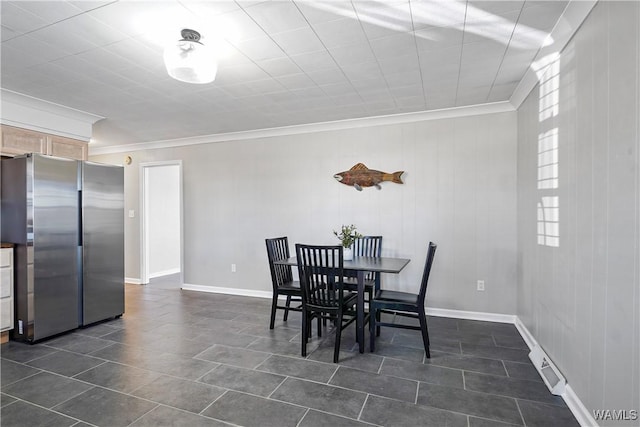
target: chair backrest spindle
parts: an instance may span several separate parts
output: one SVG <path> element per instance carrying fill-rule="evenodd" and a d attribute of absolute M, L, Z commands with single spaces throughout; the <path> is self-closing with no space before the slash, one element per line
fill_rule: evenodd
<path fill-rule="evenodd" d="M 280 286 L 286 283 L 293 281 L 292 266 L 274 264 L 275 261 L 289 258 L 289 252 L 288 239 L 286 236 L 277 238 L 265 239 L 267 251 L 270 270 L 272 278 L 272 284 L 275 291 Z"/>
<path fill-rule="evenodd" d="M 423 307 L 426 295 L 428 281 L 435 254 L 437 247 L 436 243 L 430 242 L 428 247 L 428 251 L 424 269 L 421 284 L 420 291 L 418 297 L 418 303 Z"/>
<path fill-rule="evenodd" d="M 298 261 L 298 266 L 303 298 L 303 304 L 308 304 L 316 307 L 335 308 L 342 304 L 342 286 L 341 279 L 343 272 L 343 254 L 341 246 L 317 246 L 296 244 L 296 254 Z"/>
<path fill-rule="evenodd" d="M 381 256 L 381 252 L 382 236 L 363 236 L 354 240 L 353 249 L 354 256 L 379 257 Z M 365 280 L 375 280 L 377 273 L 367 272 L 365 275 Z M 350 271 L 346 273 L 346 277 L 356 277 L 357 273 Z"/>

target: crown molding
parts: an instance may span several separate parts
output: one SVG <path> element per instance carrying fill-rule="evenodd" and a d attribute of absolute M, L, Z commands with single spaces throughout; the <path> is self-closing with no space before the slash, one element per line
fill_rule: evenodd
<path fill-rule="evenodd" d="M 145 150 L 168 148 L 201 144 L 253 139 L 349 129 L 424 121 L 516 111 L 508 101 L 428 111 L 424 111 L 335 121 L 314 123 L 282 127 L 245 131 L 215 134 L 184 138 L 113 146 L 95 147 L 89 147 L 89 155 L 111 154 Z"/>
<path fill-rule="evenodd" d="M 82 111 L 5 89 L 0 89 L 1 111 L 0 122 L 3 124 L 87 141 L 91 138 L 93 124 L 104 117 Z"/>
<path fill-rule="evenodd" d="M 556 55 L 562 52 L 571 39 L 581 26 L 597 2 L 598 0 L 574 0 L 569 2 L 563 13 L 550 34 L 553 43 L 540 49 L 534 60 L 521 80 L 510 98 L 510 102 L 516 110 L 520 107 L 531 91 L 536 87 L 538 80 L 536 70 L 533 69 L 533 64 L 543 64 L 546 58 L 551 55 Z"/>

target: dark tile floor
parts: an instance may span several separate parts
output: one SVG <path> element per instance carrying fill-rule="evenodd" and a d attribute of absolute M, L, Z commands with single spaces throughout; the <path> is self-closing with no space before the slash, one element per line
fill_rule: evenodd
<path fill-rule="evenodd" d="M 102 323 L 33 345 L 10 342 L 1 346 L 1 426 L 14 426 L 224 426 L 345 426 L 368 425 L 401 426 L 570 426 L 578 424 L 562 400 L 550 394 L 528 360 L 526 346 L 513 325 L 444 318 L 429 318 L 433 358 L 425 360 L 420 335 L 407 330 L 383 328 L 376 354 L 355 352 L 354 327 L 345 330 L 339 364 L 332 364 L 333 335 L 328 332 L 310 342 L 308 358 L 300 358 L 300 316 L 295 312 L 285 324 L 279 311 L 276 329 L 268 330 L 270 301 L 263 299 L 182 291 L 167 283 L 163 286 L 126 285 L 126 313 L 122 318 Z"/>

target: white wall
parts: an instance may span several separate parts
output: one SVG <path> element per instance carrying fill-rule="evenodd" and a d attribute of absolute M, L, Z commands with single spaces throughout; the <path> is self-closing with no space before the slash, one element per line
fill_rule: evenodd
<path fill-rule="evenodd" d="M 184 279 L 189 284 L 267 291 L 271 289 L 264 243 L 264 238 L 287 235 L 292 247 L 294 243 L 337 243 L 331 232 L 344 223 L 355 223 L 361 233 L 384 235 L 383 255 L 408 257 L 413 260 L 399 276 L 383 276 L 383 284 L 396 289 L 416 290 L 419 284 L 429 239 L 439 244 L 428 296 L 428 307 L 514 314 L 516 298 L 516 112 L 466 117 L 282 136 L 108 155 L 92 156 L 92 160 L 110 163 L 122 163 L 123 156 L 132 155 L 133 163 L 125 168 L 127 209 L 138 209 L 138 165 L 144 162 L 180 159 L 183 163 L 184 228 Z M 336 182 L 332 176 L 359 162 L 386 172 L 405 170 L 405 185 L 385 183 L 381 191 L 369 187 L 361 192 Z M 127 218 L 126 277 L 135 278 L 139 275 L 138 218 Z M 487 289 L 484 293 L 475 291 L 477 278 L 485 280 Z M 231 263 L 237 264 L 237 273 L 231 273 Z"/>
<path fill-rule="evenodd" d="M 640 140 L 640 2 L 599 2 L 581 28 L 560 56 L 558 114 L 552 118 L 540 120 L 540 91 L 535 89 L 518 111 L 518 315 L 559 368 L 588 410 L 640 410 Z M 559 178 L 557 189 L 538 190 L 538 134 L 550 128 L 558 128 Z M 536 203 L 545 195 L 559 196 L 559 247 L 552 247 L 538 244 Z M 624 422 L 600 421 L 601 425 L 639 425 L 637 420 Z"/>
<path fill-rule="evenodd" d="M 146 213 L 148 217 L 148 226 L 149 278 L 180 272 L 180 172 L 180 165 L 165 165 L 144 168 L 147 174 L 147 190 L 146 194 L 147 198 Z"/>

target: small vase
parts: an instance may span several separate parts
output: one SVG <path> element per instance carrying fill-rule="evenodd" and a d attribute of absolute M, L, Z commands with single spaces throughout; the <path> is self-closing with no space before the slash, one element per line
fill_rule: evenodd
<path fill-rule="evenodd" d="M 348 261 L 354 260 L 353 259 L 353 251 L 351 247 L 347 248 L 343 248 L 343 260 Z"/>

